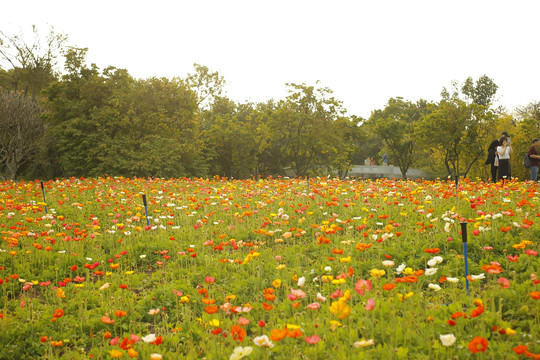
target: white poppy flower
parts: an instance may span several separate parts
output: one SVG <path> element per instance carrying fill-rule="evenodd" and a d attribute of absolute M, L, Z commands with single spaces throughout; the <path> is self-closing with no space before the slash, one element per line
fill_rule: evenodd
<path fill-rule="evenodd" d="M 396 273 L 399 274 L 401 274 L 404 269 L 406 268 L 406 264 L 404 263 L 403 263 L 396 269 Z"/>
<path fill-rule="evenodd" d="M 453 334 L 449 334 L 443 335 L 441 334 L 439 338 L 443 346 L 451 346 L 456 342 L 456 338 Z"/>
<path fill-rule="evenodd" d="M 353 346 L 354 345 L 357 348 L 359 348 L 371 346 L 374 344 L 374 340 L 372 339 L 367 340 L 363 339 L 362 340 L 354 342 Z"/>
<path fill-rule="evenodd" d="M 433 284 L 431 283 L 427 286 L 431 289 L 437 291 L 441 290 L 441 287 L 437 284 Z"/>
<path fill-rule="evenodd" d="M 427 262 L 427 265 L 431 267 L 435 266 L 440 263 L 444 260 L 441 256 L 435 256 Z"/>
<path fill-rule="evenodd" d="M 150 343 L 156 340 L 156 338 L 155 334 L 150 334 L 146 336 L 141 338 L 145 343 Z"/>
<path fill-rule="evenodd" d="M 484 279 L 486 278 L 484 273 L 477 275 L 471 275 L 471 277 L 473 280 L 477 280 Z"/>

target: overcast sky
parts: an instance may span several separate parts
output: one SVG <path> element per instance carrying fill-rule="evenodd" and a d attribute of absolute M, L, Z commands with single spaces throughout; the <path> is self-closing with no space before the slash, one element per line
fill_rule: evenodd
<path fill-rule="evenodd" d="M 438 101 L 443 87 L 450 87 L 452 80 L 463 81 L 470 76 L 476 79 L 485 74 L 492 78 L 499 87 L 497 104 L 509 109 L 540 100 L 540 26 L 538 22 L 540 1 L 455 0 L 451 1 L 433 0 L 308 1 L 206 0 L 177 1 L 69 0 L 20 0 L 2 2 L 0 6 L 0 30 L 11 34 L 20 32 L 30 33 L 33 23 L 45 34 L 49 26 L 69 36 L 69 44 L 88 48 L 88 62 L 103 68 L 110 65 L 126 69 L 136 78 L 185 76 L 193 70 L 193 64 L 197 63 L 218 71 L 226 78 L 226 94 L 235 101 L 264 101 L 271 98 L 282 99 L 287 95 L 285 83 L 321 84 L 332 89 L 349 113 L 367 118 L 374 109 L 384 108 L 389 98 L 399 96 L 412 101 L 422 99 Z"/>

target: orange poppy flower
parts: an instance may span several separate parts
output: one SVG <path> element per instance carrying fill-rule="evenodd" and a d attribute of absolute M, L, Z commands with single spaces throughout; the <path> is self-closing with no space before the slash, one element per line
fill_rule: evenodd
<path fill-rule="evenodd" d="M 209 306 L 205 307 L 205 312 L 209 314 L 213 314 L 217 312 L 218 310 L 218 306 Z"/>
<path fill-rule="evenodd" d="M 538 291 L 533 291 L 535 292 L 531 292 L 530 295 L 533 299 L 537 300 L 540 299 L 540 292 Z"/>
<path fill-rule="evenodd" d="M 288 332 L 287 336 L 293 338 L 298 338 L 302 336 L 303 334 L 303 332 L 299 329 L 295 329 Z"/>
<path fill-rule="evenodd" d="M 456 312 L 451 315 L 452 319 L 455 319 L 460 317 L 464 315 L 463 314 L 462 312 Z"/>
<path fill-rule="evenodd" d="M 524 345 L 520 345 L 518 346 L 513 348 L 513 350 L 516 354 L 520 355 L 525 353 L 527 351 L 528 347 Z"/>
<path fill-rule="evenodd" d="M 115 321 L 111 319 L 107 316 L 103 316 L 102 318 L 101 316 L 101 321 L 106 324 L 114 324 Z"/>
<path fill-rule="evenodd" d="M 484 352 L 487 350 L 488 346 L 488 340 L 484 338 L 477 336 L 469 343 L 468 348 L 472 353 Z"/>
<path fill-rule="evenodd" d="M 484 312 L 484 308 L 483 306 L 479 306 L 471 312 L 470 317 L 478 317 L 480 315 Z"/>
<path fill-rule="evenodd" d="M 397 283 L 415 283 L 419 280 L 418 279 L 416 276 L 412 275 L 408 276 L 406 276 L 402 278 L 396 278 L 393 280 Z"/>
<path fill-rule="evenodd" d="M 215 299 L 210 298 L 206 299 L 208 298 L 204 298 L 200 300 L 202 301 L 201 302 L 205 304 L 206 305 L 211 305 L 215 303 Z"/>
<path fill-rule="evenodd" d="M 265 303 L 262 304 L 262 307 L 265 309 L 263 310 L 269 311 L 273 309 L 273 305 L 269 304 L 265 302 Z"/>
<path fill-rule="evenodd" d="M 274 329 L 271 331 L 271 335 L 270 337 L 272 341 L 279 341 L 286 337 L 290 331 L 286 328 L 283 329 Z"/>
<path fill-rule="evenodd" d="M 482 266 L 482 268 L 485 272 L 486 271 L 491 274 L 495 274 L 502 273 L 503 271 L 501 267 L 497 265 L 491 264 L 490 265 L 486 265 Z"/>
<path fill-rule="evenodd" d="M 155 338 L 157 339 L 152 342 L 151 343 L 151 344 L 158 345 L 162 344 L 163 343 L 163 339 L 162 336 L 159 336 Z"/>
<path fill-rule="evenodd" d="M 127 315 L 127 312 L 126 311 L 118 310 L 116 311 L 115 312 L 115 316 L 119 317 L 123 317 Z"/>
<path fill-rule="evenodd" d="M 356 244 L 355 248 L 360 251 L 364 251 L 372 246 L 372 243 L 367 243 L 369 244 L 363 243 L 360 243 Z"/>
<path fill-rule="evenodd" d="M 386 283 L 388 284 L 384 284 L 382 288 L 385 290 L 391 290 L 395 288 L 396 284 L 392 283 Z"/>
<path fill-rule="evenodd" d="M 239 341 L 242 342 L 246 334 L 246 332 L 243 328 L 236 324 L 232 326 L 231 331 L 232 336 L 235 341 Z"/>

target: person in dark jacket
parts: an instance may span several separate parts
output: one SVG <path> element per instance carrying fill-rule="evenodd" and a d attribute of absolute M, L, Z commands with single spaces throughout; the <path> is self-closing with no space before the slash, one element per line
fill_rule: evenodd
<path fill-rule="evenodd" d="M 540 148 L 540 139 L 536 138 L 532 140 L 532 145 L 528 152 L 530 160 L 531 160 L 530 173 L 530 180 L 535 181 L 537 181 L 538 172 L 540 161 L 540 156 L 538 152 Z"/>
<path fill-rule="evenodd" d="M 487 159 L 484 164 L 488 165 L 489 163 L 491 170 L 491 181 L 496 184 L 497 180 L 498 164 L 497 148 L 499 145 L 499 140 L 494 140 L 489 146 L 488 151 L 488 155 Z"/>

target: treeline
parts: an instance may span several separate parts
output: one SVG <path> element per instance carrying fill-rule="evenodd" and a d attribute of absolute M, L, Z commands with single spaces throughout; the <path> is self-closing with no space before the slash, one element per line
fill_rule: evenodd
<path fill-rule="evenodd" d="M 26 178 L 88 177 L 105 175 L 135 177 L 206 177 L 215 175 L 242 178 L 284 174 L 287 168 L 300 176 L 326 175 L 332 172 L 344 177 L 353 164 L 363 164 L 366 157 L 375 157 L 380 165 L 382 153 L 389 154 L 391 164 L 399 167 L 404 177 L 410 167 L 425 169 L 435 176 L 489 177 L 489 169 L 484 164 L 488 144 L 504 130 L 510 133 L 514 144 L 513 175 L 525 179 L 525 169 L 520 165 L 521 155 L 530 147 L 532 138 L 540 136 L 540 101 L 517 109 L 512 113 L 492 107 L 498 86 L 487 76 L 453 83 L 450 89 L 443 88 L 439 102 L 413 101 L 392 97 L 383 109 L 374 110 L 369 119 L 348 115 L 341 102 L 333 97 L 331 89 L 303 84 L 287 84 L 290 93 L 286 98 L 262 103 L 236 103 L 224 95 L 225 79 L 218 73 L 198 64 L 187 77 L 135 79 L 126 70 L 113 67 L 102 69 L 86 62 L 87 49 L 64 46 L 67 38 L 51 31 L 46 37 L 46 45 L 27 44 L 19 37 L 0 33 L 0 176 L 7 179 Z M 62 70 L 55 70 L 58 62 L 64 63 Z"/>

